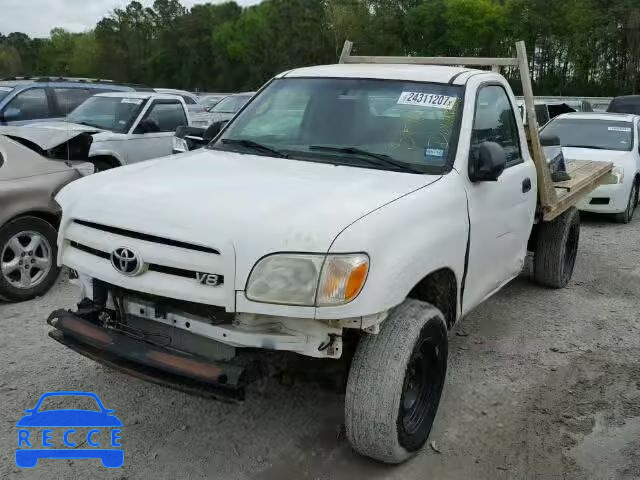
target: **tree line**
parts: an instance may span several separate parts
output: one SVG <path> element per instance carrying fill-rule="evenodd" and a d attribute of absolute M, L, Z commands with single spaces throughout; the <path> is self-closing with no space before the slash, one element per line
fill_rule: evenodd
<path fill-rule="evenodd" d="M 640 3 L 636 0 L 267 0 L 244 9 L 234 2 L 195 5 L 187 11 L 178 0 L 156 0 L 151 8 L 134 1 L 99 20 L 92 30 L 77 34 L 55 27 L 48 38 L 32 38 L 21 32 L 0 34 L 0 77 L 23 75 L 57 75 L 112 79 L 116 81 L 207 91 L 235 91 L 255 89 L 276 73 L 295 67 L 336 62 L 345 39 L 355 41 L 354 52 L 364 55 L 491 56 L 514 56 L 514 42 L 523 38 L 527 44 L 536 94 L 607 96 L 640 92 Z"/>

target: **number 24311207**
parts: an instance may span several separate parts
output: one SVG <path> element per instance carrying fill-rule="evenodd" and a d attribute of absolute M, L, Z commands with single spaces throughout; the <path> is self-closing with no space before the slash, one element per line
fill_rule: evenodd
<path fill-rule="evenodd" d="M 415 105 L 428 107 L 445 109 L 450 110 L 456 105 L 457 98 L 445 95 L 432 94 L 420 92 L 402 92 L 397 102 L 398 104 L 407 105 Z"/>

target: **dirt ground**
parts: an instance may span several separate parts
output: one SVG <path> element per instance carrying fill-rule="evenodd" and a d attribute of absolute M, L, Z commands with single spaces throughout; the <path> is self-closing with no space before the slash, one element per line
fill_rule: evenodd
<path fill-rule="evenodd" d="M 578 479 L 583 480 L 640 479 L 640 300 L 640 217 L 631 225 L 617 225 L 606 220 L 590 218 L 585 221 L 575 278 L 567 289 L 556 291 L 535 287 L 524 275 L 465 319 L 450 335 L 450 365 L 443 399 L 431 438 L 438 452 L 429 446 L 415 459 L 398 467 L 384 466 L 354 454 L 341 433 L 343 396 L 315 383 L 298 382 L 288 386 L 272 379 L 261 390 L 249 389 L 246 403 L 235 405 L 194 397 L 138 380 L 99 365 L 59 345 L 47 336 L 46 316 L 52 309 L 74 305 L 76 288 L 62 280 L 46 297 L 22 304 L 0 304 L 0 420 L 0 478 L 104 478 L 127 479 L 141 478 L 284 479 L 461 479 Z M 83 390 L 96 392 L 107 408 L 112 408 L 123 422 L 122 439 L 126 460 L 122 469 L 106 470 L 95 460 L 41 460 L 35 469 L 18 469 L 13 462 L 18 433 L 15 424 L 26 408 L 32 408 L 42 393 L 57 390 Z"/>

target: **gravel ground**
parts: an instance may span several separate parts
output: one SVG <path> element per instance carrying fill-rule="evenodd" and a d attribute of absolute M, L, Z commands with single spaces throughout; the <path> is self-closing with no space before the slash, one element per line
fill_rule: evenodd
<path fill-rule="evenodd" d="M 606 220 L 589 218 L 584 223 L 576 273 L 569 287 L 559 292 L 535 287 L 524 275 L 467 317 L 450 336 L 450 366 L 443 399 L 431 438 L 436 449 L 428 447 L 415 459 L 398 467 L 384 466 L 353 454 L 341 432 L 343 396 L 315 383 L 299 382 L 286 386 L 275 380 L 248 392 L 248 400 L 240 406 L 194 397 L 135 379 L 87 360 L 49 339 L 44 319 L 52 309 L 74 305 L 75 288 L 62 280 L 46 297 L 22 304 L 0 304 L 3 333 L 0 337 L 0 478 L 132 478 L 295 479 L 536 479 L 640 479 L 640 323 L 637 298 L 640 291 L 640 218 L 630 225 L 617 225 Z M 97 460 L 41 460 L 35 470 L 16 469 L 13 458 L 18 436 L 15 424 L 26 408 L 31 408 L 42 393 L 56 390 L 84 390 L 96 392 L 124 423 L 122 435 L 126 464 L 119 470 L 105 470 Z"/>

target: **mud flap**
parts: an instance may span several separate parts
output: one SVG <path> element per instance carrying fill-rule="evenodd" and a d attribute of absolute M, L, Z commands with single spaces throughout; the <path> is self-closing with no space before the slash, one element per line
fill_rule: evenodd
<path fill-rule="evenodd" d="M 51 338 L 73 350 L 93 360 L 138 378 L 191 394 L 226 401 L 237 402 L 243 400 L 245 392 L 244 368 L 226 363 L 212 361 L 148 343 L 114 331 L 100 327 L 66 310 L 58 310 L 50 313 L 47 323 L 56 329 L 48 333 Z"/>

